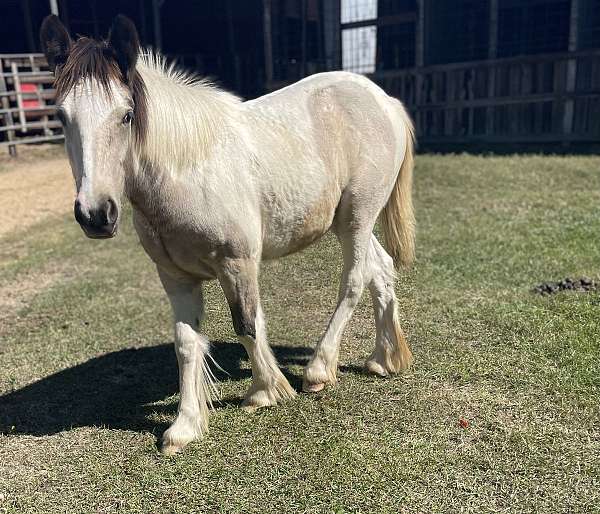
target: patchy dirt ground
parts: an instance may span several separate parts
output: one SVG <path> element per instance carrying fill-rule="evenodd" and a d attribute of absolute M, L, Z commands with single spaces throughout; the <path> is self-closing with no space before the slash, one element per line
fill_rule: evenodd
<path fill-rule="evenodd" d="M 544 282 L 534 287 L 533 292 L 538 294 L 545 295 L 554 294 L 563 291 L 569 291 L 584 292 L 597 291 L 600 284 L 599 284 L 594 280 L 588 277 L 582 277 L 578 279 L 573 279 L 569 277 L 557 282 Z"/>
<path fill-rule="evenodd" d="M 72 208 L 74 193 L 74 186 L 68 162 L 61 145 L 42 145 L 27 147 L 19 146 L 19 155 L 15 158 L 10 157 L 6 151 L 0 157 L 0 238 L 14 231 L 26 228 L 48 217 L 67 214 Z"/>

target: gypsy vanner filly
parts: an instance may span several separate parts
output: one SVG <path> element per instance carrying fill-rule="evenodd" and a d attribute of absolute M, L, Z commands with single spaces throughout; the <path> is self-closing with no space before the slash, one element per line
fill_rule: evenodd
<path fill-rule="evenodd" d="M 412 358 L 398 321 L 394 283 L 395 267 L 411 264 L 414 253 L 414 220 L 411 195 L 413 163 L 413 127 L 404 107 L 363 76 L 343 72 L 319 73 L 269 95 L 245 102 L 198 79 L 169 67 L 159 55 L 142 53 L 134 24 L 124 16 L 116 17 L 107 40 L 99 41 L 83 37 L 73 41 L 58 18 L 50 15 L 43 22 L 40 39 L 55 79 L 59 117 L 63 124 L 68 154 L 76 185 L 75 217 L 89 238 L 114 237 L 121 217 L 120 203 L 123 191 L 133 206 L 134 224 L 142 246 L 155 264 L 174 313 L 175 346 L 180 378 L 180 398 L 176 420 L 163 435 L 162 452 L 172 454 L 206 432 L 214 379 L 207 365 L 209 340 L 198 332 L 203 313 L 202 285 L 206 280 L 218 279 L 228 301 L 235 331 L 250 357 L 253 379 L 242 405 L 248 408 L 271 406 L 296 395 L 281 371 L 267 342 L 264 318 L 259 298 L 258 273 L 261 260 L 281 257 L 306 247 L 332 229 L 340 241 L 344 263 L 337 306 L 304 372 L 303 389 L 311 393 L 335 382 L 340 338 L 366 285 L 373 299 L 376 327 L 375 348 L 365 364 L 367 371 L 384 376 L 408 367 Z M 378 216 L 383 224 L 387 253 L 372 232 Z"/>

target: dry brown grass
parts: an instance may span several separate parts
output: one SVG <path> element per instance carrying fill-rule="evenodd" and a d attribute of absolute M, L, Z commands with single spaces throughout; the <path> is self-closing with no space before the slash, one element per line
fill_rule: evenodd
<path fill-rule="evenodd" d="M 14 159 L 4 153 L 0 159 L 0 238 L 16 230 L 22 230 L 45 219 L 51 220 L 72 210 L 74 191 L 73 181 L 68 163 L 61 146 L 53 145 L 45 145 L 41 147 L 19 147 L 19 155 Z"/>

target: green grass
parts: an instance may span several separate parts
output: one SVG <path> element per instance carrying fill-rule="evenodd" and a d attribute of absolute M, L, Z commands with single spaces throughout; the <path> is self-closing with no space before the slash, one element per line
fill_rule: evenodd
<path fill-rule="evenodd" d="M 374 329 L 368 297 L 364 297 L 343 339 L 338 386 L 315 396 L 301 394 L 290 404 L 249 414 L 237 408 L 251 376 L 243 350 L 235 341 L 226 303 L 215 283 L 208 288 L 205 330 L 214 342 L 214 357 L 232 376 L 221 375 L 223 401 L 211 415 L 209 435 L 172 459 L 159 456 L 155 442 L 175 415 L 177 376 L 167 301 L 129 223 L 115 241 L 86 241 L 72 218 L 58 219 L 50 232 L 45 224 L 0 240 L 0 289 L 18 294 L 29 282 L 29 293 L 22 305 L 0 320 L 0 512 L 241 512 L 273 513 L 414 512 L 600 512 L 600 294 L 566 292 L 545 298 L 530 292 L 538 282 L 588 275 L 597 279 L 600 268 L 600 212 L 599 159 L 588 157 L 479 157 L 461 156 L 418 156 L 415 189 L 418 224 L 418 263 L 397 282 L 402 319 L 416 358 L 412 370 L 386 381 L 362 374 L 359 369 L 374 343 Z M 270 339 L 293 386 L 299 387 L 302 369 L 334 306 L 340 265 L 338 244 L 329 236 L 302 254 L 264 265 L 261 281 Z M 38 281 L 47 287 L 30 287 Z"/>

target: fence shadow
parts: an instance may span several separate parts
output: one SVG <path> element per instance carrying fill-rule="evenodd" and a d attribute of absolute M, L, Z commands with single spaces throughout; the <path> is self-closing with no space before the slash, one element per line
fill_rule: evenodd
<path fill-rule="evenodd" d="M 163 406 L 151 405 L 178 392 L 178 377 L 177 364 L 172 343 L 166 343 L 155 346 L 115 351 L 61 371 L 15 391 L 0 396 L 0 433 L 12 434 L 49 435 L 76 427 L 94 426 L 139 431 L 151 431 L 157 428 L 156 423 L 147 419 L 150 412 L 163 410 Z M 251 376 L 250 370 L 241 368 L 241 362 L 247 360 L 246 350 L 238 343 L 218 341 L 212 343 L 212 354 L 217 362 L 229 375 L 213 368 L 218 379 L 240 380 Z M 273 346 L 275 353 L 282 367 L 306 363 L 311 350 L 304 347 Z M 298 388 L 301 378 L 288 374 L 292 386 Z M 239 403 L 242 399 L 225 399 L 224 404 Z"/>

